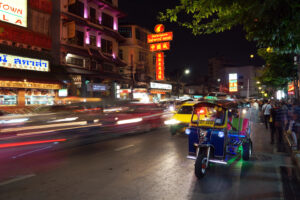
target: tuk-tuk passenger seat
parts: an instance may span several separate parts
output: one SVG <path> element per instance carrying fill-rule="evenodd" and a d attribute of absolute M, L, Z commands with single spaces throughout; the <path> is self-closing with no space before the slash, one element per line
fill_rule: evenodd
<path fill-rule="evenodd" d="M 249 119 L 243 118 L 245 119 L 237 118 L 233 118 L 230 120 L 229 118 L 229 120 L 231 124 L 231 125 L 229 123 L 228 125 L 228 129 L 229 133 L 234 134 L 246 135 L 248 126 L 249 124 Z M 232 125 L 232 128 L 231 126 Z"/>

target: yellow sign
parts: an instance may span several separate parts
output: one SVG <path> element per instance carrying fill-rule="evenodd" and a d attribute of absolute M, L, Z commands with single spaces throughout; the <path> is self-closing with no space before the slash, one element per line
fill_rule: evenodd
<path fill-rule="evenodd" d="M 4 81 L 0 80 L 0 87 L 17 88 L 26 88 L 43 89 L 55 89 L 53 90 L 59 89 L 61 88 L 60 84 L 54 84 L 38 83 L 34 82 L 16 81 Z"/>

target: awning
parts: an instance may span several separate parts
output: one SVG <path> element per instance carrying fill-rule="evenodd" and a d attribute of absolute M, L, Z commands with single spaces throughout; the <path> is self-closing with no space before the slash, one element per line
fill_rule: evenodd
<path fill-rule="evenodd" d="M 67 45 L 62 44 L 61 50 L 66 53 L 76 54 L 76 55 L 84 57 L 89 57 L 91 56 L 87 49 L 83 49 Z"/>

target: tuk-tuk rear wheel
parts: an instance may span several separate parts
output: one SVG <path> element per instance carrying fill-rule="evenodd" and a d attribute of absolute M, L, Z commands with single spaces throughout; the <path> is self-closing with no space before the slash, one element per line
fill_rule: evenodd
<path fill-rule="evenodd" d="M 208 167 L 207 164 L 207 159 L 206 155 L 202 154 L 199 154 L 197 157 L 195 164 L 195 174 L 198 179 L 199 179 L 203 178 L 206 173 L 207 167 Z"/>

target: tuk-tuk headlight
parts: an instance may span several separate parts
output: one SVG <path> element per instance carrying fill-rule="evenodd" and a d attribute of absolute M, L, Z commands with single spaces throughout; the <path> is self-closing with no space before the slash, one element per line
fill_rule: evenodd
<path fill-rule="evenodd" d="M 188 128 L 185 130 L 185 134 L 189 135 L 191 132 L 192 131 Z"/>
<path fill-rule="evenodd" d="M 200 134 L 201 137 L 205 137 L 207 135 L 207 131 L 201 131 Z"/>
<path fill-rule="evenodd" d="M 224 137 L 224 133 L 225 132 L 221 131 L 219 132 L 218 133 L 218 137 L 223 138 Z"/>
<path fill-rule="evenodd" d="M 165 125 L 173 125 L 178 124 L 181 122 L 175 119 L 171 119 L 164 122 Z"/>

